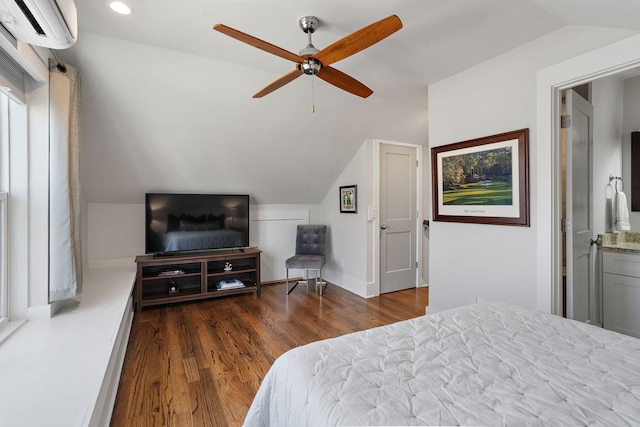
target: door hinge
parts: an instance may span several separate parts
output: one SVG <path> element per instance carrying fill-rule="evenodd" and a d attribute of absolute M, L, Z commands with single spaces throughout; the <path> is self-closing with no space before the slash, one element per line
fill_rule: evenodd
<path fill-rule="evenodd" d="M 561 128 L 567 128 L 571 127 L 571 116 L 569 115 L 562 115 L 561 118 Z"/>
<path fill-rule="evenodd" d="M 564 218 L 561 221 L 561 231 L 565 233 L 571 232 L 572 230 L 572 221 L 568 219 Z"/>
<path fill-rule="evenodd" d="M 418 263 L 419 264 L 417 260 L 415 263 L 415 267 L 418 268 L 419 267 Z"/>
<path fill-rule="evenodd" d="M 418 169 L 419 165 L 419 160 L 416 160 L 416 166 Z"/>

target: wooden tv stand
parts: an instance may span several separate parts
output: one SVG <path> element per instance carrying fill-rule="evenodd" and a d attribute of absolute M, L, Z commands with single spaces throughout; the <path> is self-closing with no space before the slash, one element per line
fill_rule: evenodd
<path fill-rule="evenodd" d="M 168 255 L 164 256 L 144 255 L 136 257 L 137 269 L 135 297 L 136 309 L 139 313 L 145 307 L 246 293 L 260 294 L 260 250 L 256 248 L 245 248 L 211 252 Z M 236 279 L 243 283 L 245 287 L 230 289 L 218 289 L 219 282 L 224 280 L 228 281 Z M 227 263 L 232 265 L 230 270 L 224 270 Z"/>

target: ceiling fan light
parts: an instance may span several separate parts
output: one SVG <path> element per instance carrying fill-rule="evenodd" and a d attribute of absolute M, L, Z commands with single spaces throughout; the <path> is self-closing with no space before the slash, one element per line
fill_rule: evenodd
<path fill-rule="evenodd" d="M 310 59 L 305 60 L 300 63 L 300 69 L 305 73 L 303 74 L 311 75 L 315 75 L 321 70 L 322 66 L 322 64 L 318 61 L 312 58 L 308 58 Z"/>

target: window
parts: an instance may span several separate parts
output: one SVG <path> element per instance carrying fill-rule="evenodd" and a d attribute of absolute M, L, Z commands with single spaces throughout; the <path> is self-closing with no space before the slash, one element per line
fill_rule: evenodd
<path fill-rule="evenodd" d="M 7 267 L 8 263 L 7 228 L 8 215 L 6 186 L 8 182 L 8 163 L 9 130 L 8 109 L 9 98 L 0 92 L 0 328 L 6 324 L 9 320 Z"/>
<path fill-rule="evenodd" d="M 0 46 L 0 343 L 26 322 L 32 300 L 34 307 L 46 306 L 47 278 L 45 268 L 35 268 L 34 275 L 28 262 L 32 249 L 38 253 L 34 256 L 47 257 L 46 244 L 38 234 L 46 222 L 48 196 L 44 190 L 48 182 L 48 132 L 47 119 L 48 87 L 43 80 L 46 76 L 46 60 L 31 47 L 23 44 L 19 51 L 13 44 Z M 33 117 L 29 115 L 28 100 L 35 105 Z M 0 40 L 7 35 L 0 25 Z M 32 229 L 37 230 L 31 238 Z M 20 64 L 29 64 L 26 69 Z M 31 282 L 36 284 L 31 290 Z"/>

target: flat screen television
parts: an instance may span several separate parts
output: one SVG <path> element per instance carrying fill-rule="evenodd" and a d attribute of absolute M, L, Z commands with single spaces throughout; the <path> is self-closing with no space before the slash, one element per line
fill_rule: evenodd
<path fill-rule="evenodd" d="M 147 193 L 145 197 L 145 253 L 159 255 L 181 252 L 204 251 L 234 248 L 243 248 L 249 245 L 249 195 L 204 194 Z"/>

